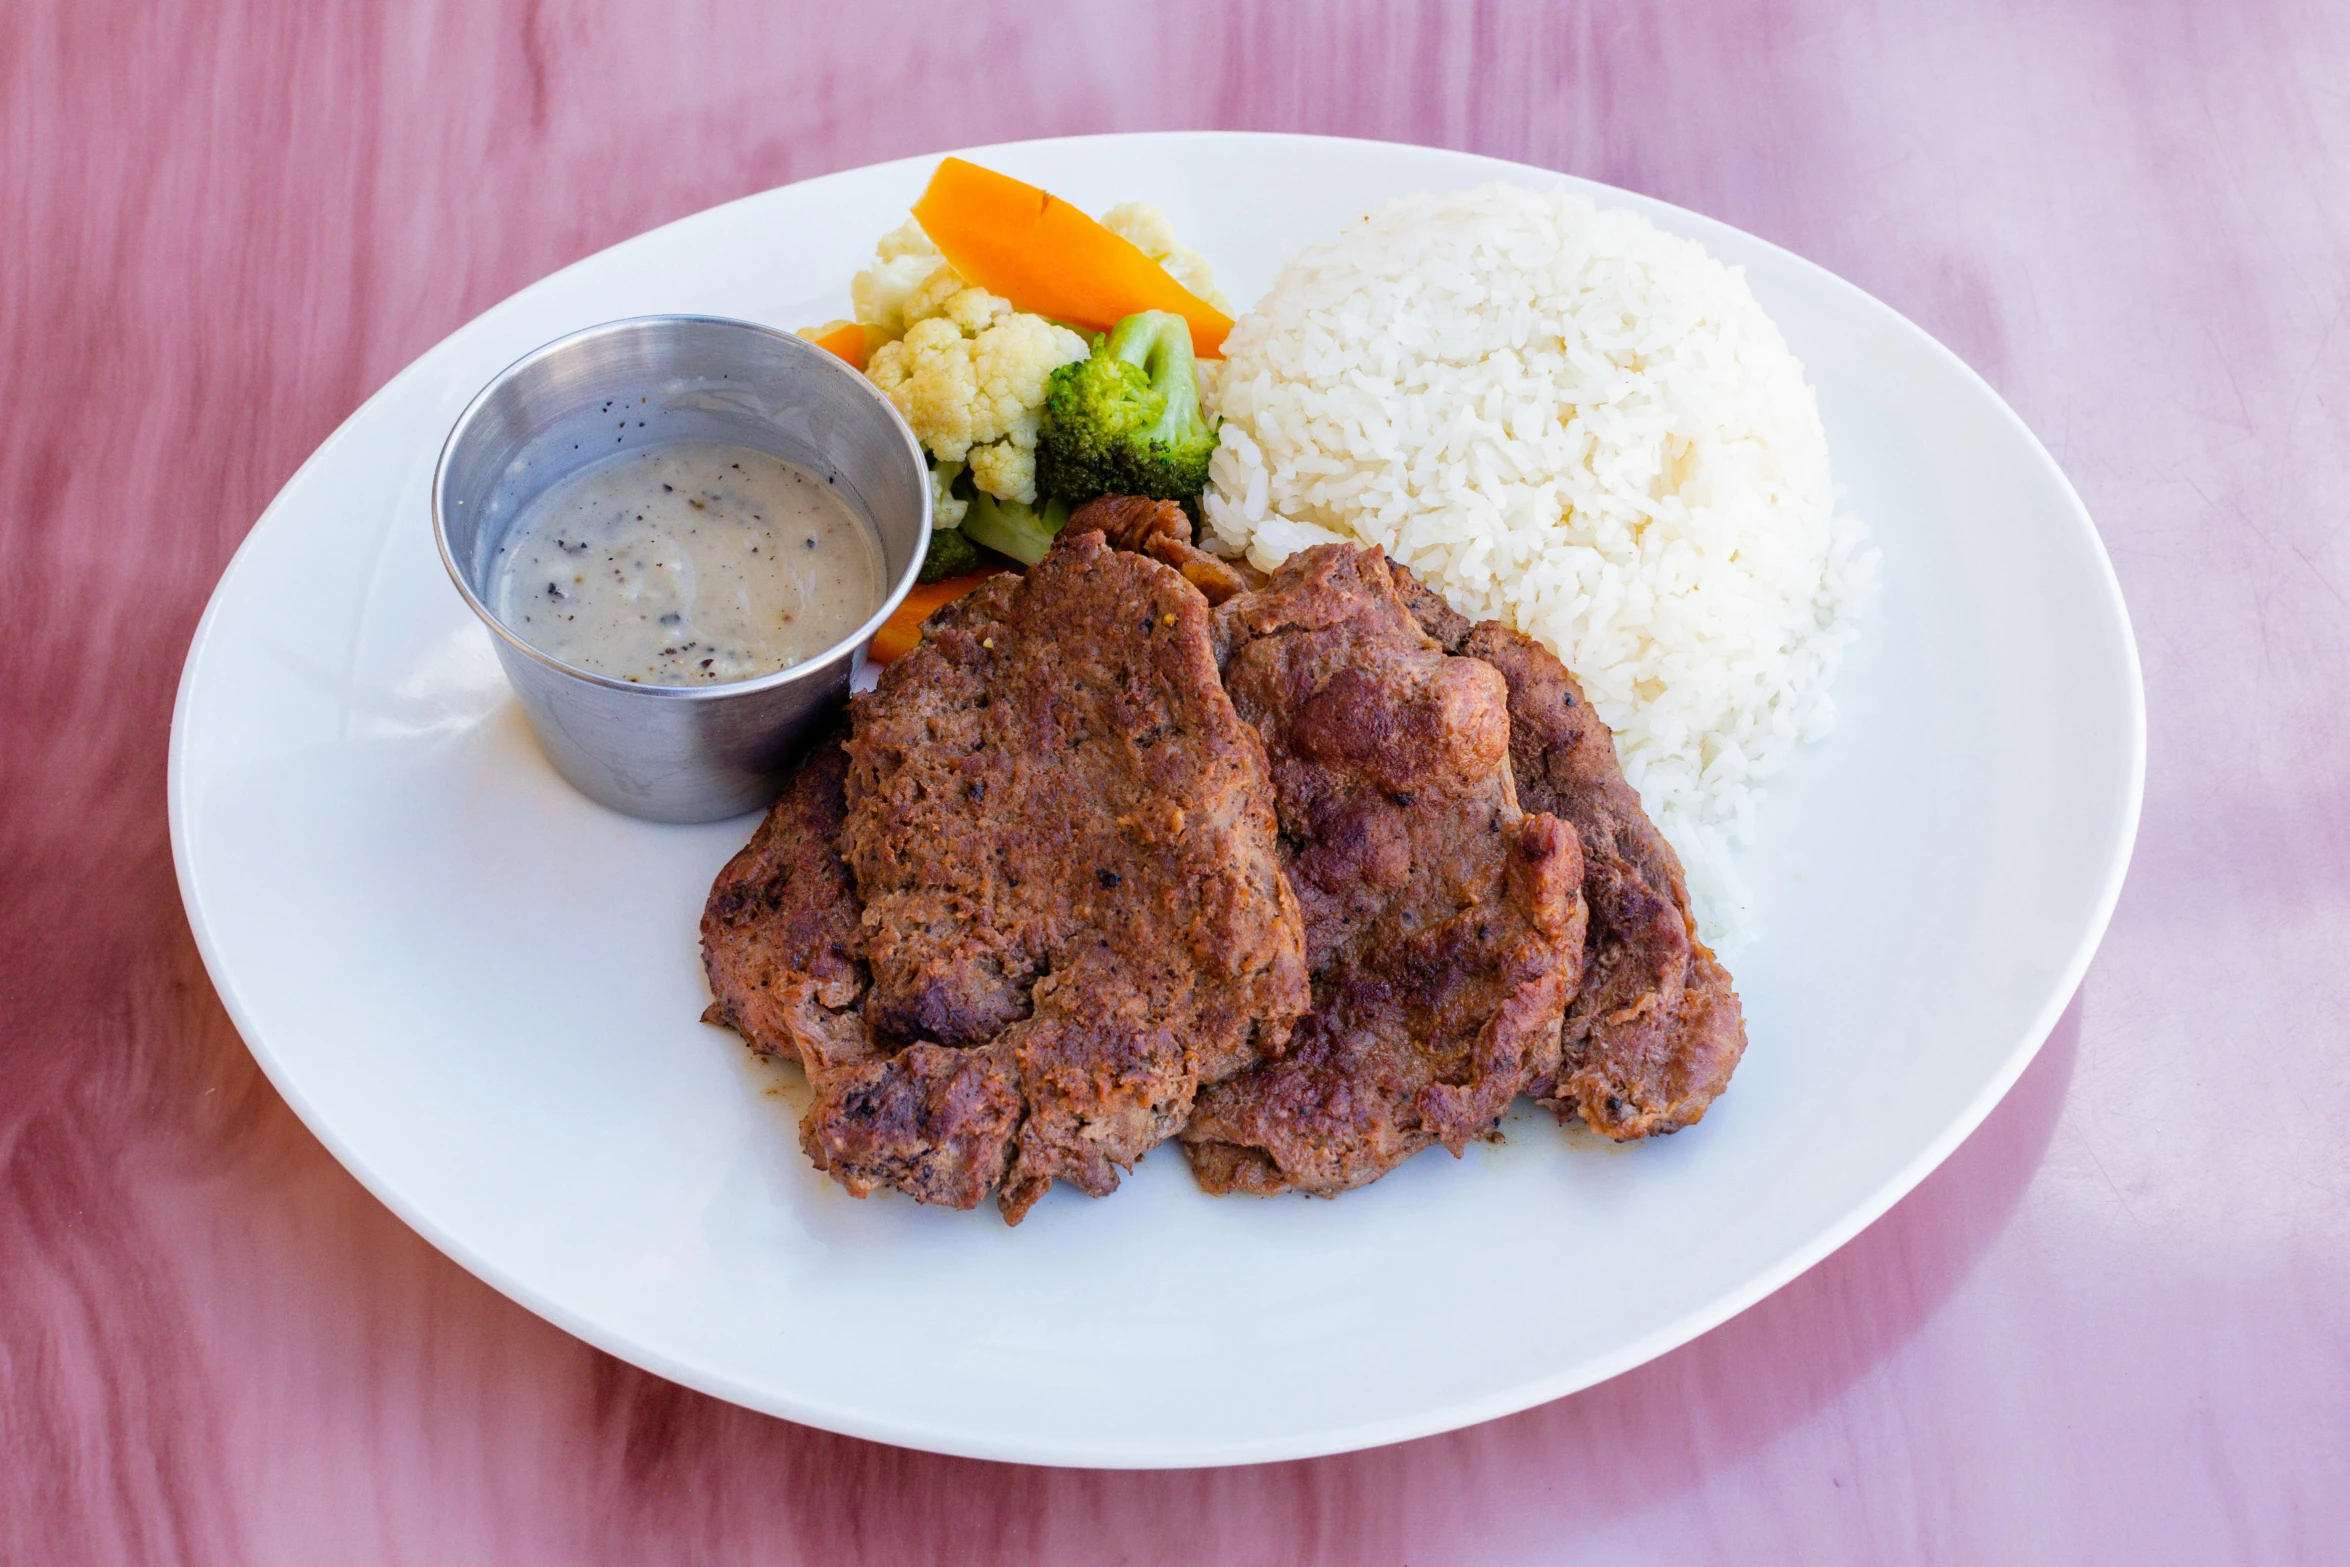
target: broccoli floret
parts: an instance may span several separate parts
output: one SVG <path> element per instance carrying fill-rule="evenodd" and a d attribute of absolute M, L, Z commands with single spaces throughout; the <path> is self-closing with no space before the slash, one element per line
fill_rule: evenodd
<path fill-rule="evenodd" d="M 1180 315 L 1152 310 L 1124 318 L 1106 337 L 1096 337 L 1089 357 L 1057 368 L 1048 381 L 1037 445 L 1038 493 L 1077 505 L 1105 494 L 1139 495 L 1181 502 L 1195 513 L 1217 442 L 1217 431 L 1201 409 L 1188 323 Z"/>
<path fill-rule="evenodd" d="M 1015 500 L 1006 500 L 979 489 L 972 496 L 960 532 L 970 541 L 1032 566 L 1042 562 L 1071 515 L 1068 503 L 1057 498 L 1046 499 L 1033 507 Z"/>
<path fill-rule="evenodd" d="M 958 529 L 934 527 L 927 553 L 918 574 L 918 581 L 927 584 L 974 570 L 979 562 L 978 548 Z"/>

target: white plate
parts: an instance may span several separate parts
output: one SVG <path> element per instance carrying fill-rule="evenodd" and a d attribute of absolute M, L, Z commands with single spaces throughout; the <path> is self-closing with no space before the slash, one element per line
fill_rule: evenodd
<path fill-rule="evenodd" d="M 810 1169 L 796 1148 L 797 1073 L 757 1067 L 731 1035 L 702 1025 L 696 922 L 710 880 L 753 823 L 659 828 L 599 810 L 552 775 L 434 551 L 426 501 L 436 450 L 463 404 L 503 364 L 571 328 L 648 311 L 712 312 L 795 326 L 845 312 L 845 281 L 922 187 L 930 158 L 844 173 L 734 202 L 624 243 L 522 291 L 424 355 L 361 408 L 286 485 L 231 564 L 193 641 L 175 714 L 169 806 L 181 887 L 213 981 L 270 1079 L 331 1151 L 411 1226 L 509 1296 L 615 1355 L 714 1395 L 836 1431 L 958 1454 L 1071 1465 L 1178 1466 L 1287 1458 L 1388 1442 L 1490 1418 L 1587 1386 L 1676 1346 L 1779 1287 L 1865 1226 L 1944 1158 L 2017 1078 L 2077 984 L 2112 908 L 2135 832 L 2143 771 L 2143 695 L 2124 605 L 2089 518 L 2051 459 L 1994 392 L 1919 329 L 1827 272 L 1730 228 L 1638 196 L 1586 185 L 1741 265 L 1817 383 L 1840 479 L 1882 546 L 1884 590 L 1835 692 L 1844 721 L 1775 783 L 1746 863 L 1765 936 L 1735 961 L 1752 1043 L 1730 1091 L 1697 1129 L 1620 1149 L 1521 1112 L 1504 1146 L 1430 1154 L 1341 1201 L 1208 1199 L 1166 1148 L 1104 1202 L 1055 1191 L 1019 1229 L 886 1196 L 859 1203 Z M 1263 289 L 1283 252 L 1391 195 L 1498 179 L 1549 185 L 1558 175 L 1448 151 L 1269 135 L 1152 135 L 1019 144 L 972 155 L 1097 210 L 1124 198 L 1158 202 L 1241 301 Z"/>

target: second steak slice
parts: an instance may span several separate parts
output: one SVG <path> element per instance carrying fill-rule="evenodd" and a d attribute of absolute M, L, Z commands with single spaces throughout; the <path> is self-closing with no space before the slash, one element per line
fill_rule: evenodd
<path fill-rule="evenodd" d="M 1512 784 L 1507 686 L 1488 663 L 1450 656 L 1412 619 L 1378 551 L 1331 545 L 1300 553 L 1263 585 L 1217 609 L 1227 688 L 1240 713 L 1263 735 L 1278 798 L 1285 862 L 1304 915 L 1314 1005 L 1283 1058 L 1202 1091 L 1184 1140 L 1201 1183 L 1212 1191 L 1336 1193 L 1376 1179 L 1419 1150 L 1439 1143 L 1454 1151 L 1492 1131 L 1518 1091 L 1557 1070 L 1561 1016 L 1576 988 L 1584 937 L 1581 860 L 1573 830 L 1552 815 L 1520 813 Z"/>

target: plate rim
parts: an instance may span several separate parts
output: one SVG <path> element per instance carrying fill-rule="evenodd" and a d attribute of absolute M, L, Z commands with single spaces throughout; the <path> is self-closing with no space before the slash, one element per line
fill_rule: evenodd
<path fill-rule="evenodd" d="M 1147 1470 L 1219 1467 L 1305 1459 L 1386 1446 L 1495 1420 L 1606 1382 L 1697 1338 L 1785 1287 L 1872 1225 L 1944 1162 L 2010 1092 L 2077 995 L 2118 905 L 2140 832 L 2147 764 L 2147 695 L 2134 625 L 2105 541 L 2070 479 L 2023 417 L 1963 358 L 1908 317 L 1840 274 L 1748 230 L 1653 196 L 1537 165 L 1456 148 L 1320 134 L 1234 130 L 1176 130 L 1033 138 L 919 154 L 829 171 L 716 203 L 603 246 L 519 288 L 459 323 L 370 392 L 280 485 L 223 567 L 189 642 L 175 691 L 167 752 L 167 812 L 176 885 L 206 974 L 247 1051 L 305 1128 L 367 1192 L 434 1248 L 501 1295 L 583 1342 L 623 1362 L 738 1406 L 838 1434 L 948 1456 L 1056 1467 Z M 1566 182 L 1596 199 L 1662 208 L 1702 229 L 1724 229 L 1844 288 L 1971 387 L 2023 441 L 2089 544 L 2100 605 L 2117 629 L 2127 688 L 2125 797 L 2091 912 L 2041 1006 L 1983 1087 L 1949 1124 L 1843 1216 L 1779 1262 L 1605 1354 L 1489 1393 L 1321 1430 L 1306 1439 L 1237 1437 L 1216 1442 L 980 1439 L 963 1430 L 811 1400 L 779 1397 L 597 1327 L 431 1222 L 364 1161 L 292 1080 L 291 1070 L 267 1045 L 220 954 L 204 913 L 193 860 L 185 762 L 189 712 L 199 664 L 218 629 L 228 588 L 303 477 L 340 448 L 376 402 L 473 326 L 624 246 L 775 191 L 957 156 L 973 159 L 1074 143 L 1176 143 L 1208 139 L 1380 149 L 1474 160 L 1494 171 Z"/>

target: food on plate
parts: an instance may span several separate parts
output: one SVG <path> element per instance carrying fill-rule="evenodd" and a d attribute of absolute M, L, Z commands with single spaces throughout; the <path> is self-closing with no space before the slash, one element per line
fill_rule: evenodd
<path fill-rule="evenodd" d="M 920 227 L 961 276 L 1012 301 L 1016 307 L 1096 332 L 1106 332 L 1127 316 L 1144 311 L 1173 311 L 1189 321 L 1194 351 L 1214 357 L 1232 322 L 1210 299 L 1213 287 L 1204 264 L 1174 244 L 1172 233 L 1137 204 L 1112 210 L 1125 234 L 1092 219 L 1068 203 L 1037 188 L 958 158 L 944 158 L 913 212 Z M 1161 238 L 1168 258 L 1181 254 L 1195 286 L 1187 286 L 1128 235 Z"/>
<path fill-rule="evenodd" d="M 1413 620 L 1377 550 L 1330 544 L 1294 556 L 1261 588 L 1231 598 L 1216 611 L 1227 691 L 1265 743 L 1279 806 L 1283 864 L 1303 912 L 1314 1005 L 1282 1057 L 1203 1090 L 1182 1138 L 1201 1182 L 1210 1191 L 1338 1193 L 1376 1179 L 1419 1150 L 1440 1143 L 1458 1156 L 1468 1141 L 1489 1135 L 1531 1078 L 1557 1071 L 1561 1022 L 1576 987 L 1584 948 L 1583 870 L 1574 832 L 1552 815 L 1521 812 L 1512 786 L 1507 686 L 1489 664 L 1448 654 Z"/>
<path fill-rule="evenodd" d="M 858 629 L 882 602 L 887 584 L 879 543 L 870 528 L 828 482 L 810 471 L 751 446 L 677 441 L 627 452 L 564 476 L 527 504 L 501 539 L 490 569 L 490 605 L 501 624 L 537 649 L 577 669 L 647 685 L 704 685 L 752 679 L 785 669 L 838 644 Z"/>
<path fill-rule="evenodd" d="M 978 572 L 985 563 L 980 547 L 959 530 L 941 530 L 934 527 L 930 544 L 917 573 L 917 584 L 927 586 Z"/>
<path fill-rule="evenodd" d="M 1164 213 L 1142 202 L 1114 207 L 1099 224 L 1033 188 L 949 158 L 910 220 L 878 241 L 875 262 L 851 281 L 854 321 L 836 321 L 802 333 L 865 371 L 908 421 L 930 461 L 935 531 L 923 578 L 933 581 L 968 571 L 979 547 L 1029 566 L 1041 560 L 1076 504 L 1119 488 L 1177 498 L 1195 511 L 1215 433 L 1201 412 L 1195 355 L 1203 323 L 1219 337 L 1229 323 L 1206 260 L 1179 244 Z M 1055 370 L 1075 365 L 1089 390 L 1067 390 L 1056 430 L 1046 405 Z M 1039 438 L 1060 454 L 1060 480 L 1039 488 Z M 1121 369 L 1130 361 L 1143 386 L 1128 387 Z M 1071 324 L 1107 335 L 1092 346 Z M 1102 395 L 1114 384 L 1128 394 L 1119 402 Z"/>
<path fill-rule="evenodd" d="M 812 1073 L 857 1049 L 852 1010 L 866 986 L 860 927 L 861 909 L 849 871 L 839 852 L 847 769 L 845 719 L 820 736 L 746 845 L 722 870 L 705 905 L 702 926 L 705 971 L 714 999 L 703 1020 L 733 1029 L 761 1053 L 800 1063 Z"/>
<path fill-rule="evenodd" d="M 1448 651 L 1493 665 L 1507 681 L 1511 768 L 1523 808 L 1555 814 L 1575 828 L 1584 862 L 1583 893 L 1590 912 L 1579 989 L 1567 1013 L 1558 1065 L 1528 1082 L 1531 1095 L 1616 1141 L 1669 1133 L 1696 1122 L 1726 1085 L 1746 1046 L 1742 1010 L 1728 974 L 1698 934 L 1680 861 L 1649 818 L 1618 766 L 1611 736 L 1566 668 L 1540 642 L 1492 621 L 1474 625 L 1399 566 L 1394 581 L 1422 627 Z"/>
<path fill-rule="evenodd" d="M 1421 1149 L 1488 1137 L 1521 1092 L 1620 1140 L 1674 1130 L 1702 1116 L 1744 1047 L 1739 1007 L 1727 975 L 1695 936 L 1677 863 L 1616 768 L 1607 734 L 1555 657 L 1507 627 L 1472 624 L 1375 549 L 1321 545 L 1268 575 L 1199 552 L 1180 506 L 1146 497 L 1104 497 L 1085 506 L 1041 567 L 983 580 L 929 615 L 916 648 L 853 704 L 848 734 L 827 739 L 714 887 L 703 921 L 713 1020 L 806 1069 L 815 1096 L 801 1131 L 810 1158 L 858 1196 L 887 1185 L 927 1202 L 970 1208 L 993 1187 L 1013 1223 L 1056 1178 L 1100 1196 L 1150 1147 L 1176 1134 L 1208 1191 L 1332 1195 L 1375 1180 Z"/>
<path fill-rule="evenodd" d="M 1037 484 L 1042 493 L 1077 505 L 1108 494 L 1169 500 L 1196 507 L 1217 442 L 1216 424 L 1203 413 L 1188 324 L 1180 317 L 1160 310 L 1128 315 L 1112 331 L 1096 339 L 1087 358 L 1061 366 L 1050 377 L 1037 445 Z"/>
<path fill-rule="evenodd" d="M 985 581 L 1001 573 L 1002 567 L 984 565 L 953 577 L 922 583 L 911 590 L 878 630 L 867 654 L 876 664 L 887 665 L 919 643 L 922 625 L 938 610 L 967 594 Z"/>
<path fill-rule="evenodd" d="M 1146 554 L 1179 571 L 1214 606 L 1263 581 L 1265 576 L 1242 562 L 1229 562 L 1195 547 L 1191 519 L 1177 502 L 1141 496 L 1105 495 L 1077 509 L 1070 522 L 1075 531 L 1098 530 L 1116 547 Z"/>
<path fill-rule="evenodd" d="M 1037 316 L 1014 312 L 1005 301 L 974 287 L 963 287 L 939 300 L 933 313 L 928 298 L 916 297 L 905 309 L 926 312 L 910 320 L 903 337 L 879 344 L 868 356 L 864 372 L 900 411 L 946 481 L 940 511 L 953 513 L 952 480 L 966 470 L 979 491 L 1027 505 L 1036 501 L 1035 443 L 1048 380 L 1058 366 L 1087 357 L 1087 343 L 1078 334 Z"/>
<path fill-rule="evenodd" d="M 858 322 L 837 320 L 818 328 L 803 329 L 801 335 L 860 370 L 865 368 L 869 346 L 865 329 Z"/>
<path fill-rule="evenodd" d="M 1175 571 L 1088 534 L 1066 541 L 1025 577 L 999 576 L 932 617 L 921 643 L 854 704 L 843 764 L 812 762 L 714 888 L 703 926 L 714 1019 L 806 1067 L 815 1099 L 802 1124 L 803 1147 L 852 1193 L 890 1185 L 924 1200 L 969 1208 L 992 1186 L 1013 1223 L 1055 1179 L 1106 1195 L 1123 1169 L 1185 1124 L 1196 1091 L 1278 1053 L 1308 1002 L 1300 912 L 1278 862 L 1273 800 L 1261 743 L 1238 718 L 1216 675 L 1206 602 Z M 825 780 L 842 767 L 837 817 Z"/>
<path fill-rule="evenodd" d="M 1100 217 L 1102 226 L 1142 251 L 1188 293 L 1211 306 L 1222 322 L 1208 322 L 1228 332 L 1232 306 L 1224 291 L 1217 286 L 1207 257 L 1184 246 L 1176 236 L 1171 220 L 1159 207 L 1141 201 L 1117 204 Z"/>
<path fill-rule="evenodd" d="M 1071 508 L 1065 500 L 1051 496 L 1031 505 L 979 490 L 970 497 L 960 530 L 966 541 L 1027 566 L 1041 562 L 1067 523 Z"/>
<path fill-rule="evenodd" d="M 1202 510 L 1213 547 L 1270 569 L 1300 549 L 1336 540 L 1378 545 L 1466 614 L 1532 635 L 1574 671 L 1616 739 L 1625 773 L 1688 868 L 1706 928 L 1738 937 L 1750 926 L 1725 845 L 1750 831 L 1754 784 L 1834 723 L 1828 688 L 1875 568 L 1860 522 L 1838 511 L 1819 412 L 1800 365 L 1737 271 L 1635 214 L 1567 192 L 1495 186 L 1399 200 L 1294 255 L 1228 337 L 1217 402 L 1223 429 Z"/>
<path fill-rule="evenodd" d="M 1022 1109 L 1016 1085 L 999 1053 L 953 1051 L 921 1043 L 893 1052 L 872 1036 L 857 1008 L 868 986 L 860 905 L 850 870 L 840 853 L 849 766 L 843 725 L 818 742 L 748 844 L 720 874 L 702 921 L 705 971 L 715 999 L 704 1020 L 733 1028 L 757 1051 L 801 1065 L 815 1094 L 801 1125 L 801 1144 L 813 1162 L 861 1196 L 883 1184 L 927 1202 L 972 1208 L 1003 1175 Z"/>
<path fill-rule="evenodd" d="M 1087 357 L 1060 366 L 1050 375 L 1034 443 L 1033 504 L 976 487 L 963 506 L 958 528 L 935 533 L 926 575 L 962 570 L 974 545 L 1030 566 L 1042 560 L 1069 521 L 1072 508 L 1110 494 L 1166 499 L 1194 512 L 1216 443 L 1215 426 L 1202 412 L 1196 366 L 1183 319 L 1163 311 L 1130 316 L 1109 334 L 1097 336 Z"/>
<path fill-rule="evenodd" d="M 1747 934 L 1726 843 L 1748 829 L 1756 783 L 1834 722 L 1826 692 L 1876 568 L 1860 522 L 1837 510 L 1821 420 L 1801 368 L 1738 274 L 1628 212 L 1505 185 L 1396 202 L 1296 256 L 1226 335 L 1211 273 L 1151 207 L 1118 207 L 1099 225 L 1044 193 L 951 159 L 852 291 L 859 320 L 815 335 L 869 369 L 931 451 L 941 527 L 930 572 L 874 646 L 889 668 L 715 886 L 704 926 L 715 1019 L 810 1071 L 803 1146 L 845 1186 L 970 1207 L 991 1187 L 1014 1222 L 1055 1179 L 1099 1196 L 1148 1148 L 1175 1137 L 1207 1191 L 1331 1195 L 1374 1181 L 1421 1150 L 1491 1137 L 1520 1093 L 1617 1142 L 1674 1132 L 1703 1117 L 1744 1053 L 1743 1006 L 1710 941 Z M 969 569 L 996 556 L 1029 568 L 1023 577 Z M 1224 350 L 1212 382 L 1194 359 Z"/>

